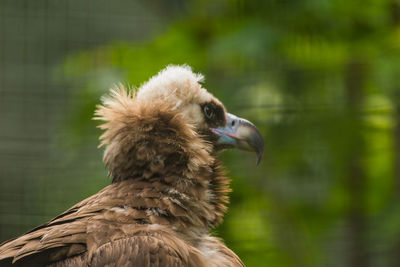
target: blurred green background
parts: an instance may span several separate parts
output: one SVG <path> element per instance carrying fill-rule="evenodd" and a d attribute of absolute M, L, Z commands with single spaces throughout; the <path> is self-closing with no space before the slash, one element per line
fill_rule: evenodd
<path fill-rule="evenodd" d="M 400 266 L 400 0 L 259 0 L 209 0 L 142 1 L 126 0 L 0 0 L 0 241 L 16 236 L 46 221 L 109 184 L 102 161 L 102 149 L 97 149 L 99 132 L 92 118 L 95 106 L 110 87 L 119 82 L 137 87 L 168 64 L 187 64 L 206 76 L 205 87 L 223 102 L 230 112 L 249 119 L 259 127 L 265 139 L 265 155 L 260 165 L 255 167 L 255 155 L 239 151 L 226 151 L 221 155 L 233 181 L 230 208 L 223 224 L 215 230 L 242 259 L 247 266 Z"/>

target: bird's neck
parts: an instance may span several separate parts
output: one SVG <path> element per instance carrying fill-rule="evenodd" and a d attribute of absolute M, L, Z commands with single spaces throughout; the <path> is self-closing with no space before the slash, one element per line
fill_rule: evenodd
<path fill-rule="evenodd" d="M 157 108 L 149 107 L 144 107 L 105 125 L 110 128 L 102 135 L 103 143 L 107 145 L 104 156 L 104 160 L 113 180 L 113 185 L 130 194 L 129 206 L 136 210 L 141 210 L 144 223 L 155 223 L 160 224 L 164 222 L 181 227 L 196 227 L 208 230 L 220 222 L 226 209 L 225 205 L 228 201 L 229 181 L 223 174 L 219 161 L 215 158 L 212 145 L 195 132 L 193 127 L 187 123 L 182 116 L 169 109 L 158 106 Z"/>
<path fill-rule="evenodd" d="M 221 222 L 226 209 L 225 205 L 228 201 L 227 193 L 229 192 L 228 181 L 217 164 L 210 167 L 206 173 L 205 171 L 201 174 L 207 176 L 202 182 L 182 177 L 172 177 L 168 176 L 162 177 L 155 177 L 148 179 L 128 179 L 114 183 L 109 186 L 114 188 L 113 192 L 119 192 L 121 196 L 120 200 L 114 196 L 113 202 L 113 206 L 108 207 L 109 212 L 116 213 L 115 216 L 109 216 L 122 222 L 128 222 L 136 224 L 161 225 L 173 226 L 171 228 L 185 236 L 189 239 L 194 240 L 205 234 L 216 225 Z"/>

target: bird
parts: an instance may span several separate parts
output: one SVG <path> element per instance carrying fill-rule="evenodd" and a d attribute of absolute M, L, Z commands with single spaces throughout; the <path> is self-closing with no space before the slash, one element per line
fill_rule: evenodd
<path fill-rule="evenodd" d="M 6 241 L 0 245 L 0 266 L 203 266 L 245 266 L 240 258 L 224 244 L 223 240 L 214 236 L 209 232 L 222 222 L 229 201 L 230 181 L 219 157 L 221 150 L 236 148 L 255 152 L 259 163 L 264 150 L 264 142 L 260 132 L 252 122 L 227 112 L 223 104 L 204 88 L 204 75 L 194 72 L 189 65 L 169 65 L 136 89 L 120 84 L 113 87 L 97 106 L 94 119 L 101 121 L 98 127 L 103 131 L 100 137 L 100 147 L 104 147 L 103 160 L 111 180 L 110 184 L 97 193 L 80 202 L 53 219 L 16 238 Z"/>

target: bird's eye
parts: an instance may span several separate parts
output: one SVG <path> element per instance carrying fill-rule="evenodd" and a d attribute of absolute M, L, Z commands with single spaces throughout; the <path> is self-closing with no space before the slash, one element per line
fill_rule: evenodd
<path fill-rule="evenodd" d="M 209 105 L 205 105 L 203 111 L 204 109 L 204 112 L 207 117 L 207 118 L 212 119 L 215 115 L 214 111 Z"/>

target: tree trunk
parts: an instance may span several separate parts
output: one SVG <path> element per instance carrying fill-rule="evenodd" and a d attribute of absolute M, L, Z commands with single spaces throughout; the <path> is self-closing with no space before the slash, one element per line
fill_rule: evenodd
<path fill-rule="evenodd" d="M 393 153 L 394 157 L 393 162 L 393 167 L 394 201 L 395 205 L 399 205 L 400 201 L 400 97 L 399 88 L 395 88 L 393 97 L 395 100 L 395 124 L 393 130 Z M 389 253 L 390 257 L 389 261 L 390 265 L 389 266 L 397 267 L 400 263 L 400 238 L 396 236 Z M 398 28 L 400 24 L 400 5 L 397 1 L 393 1 L 389 6 L 389 12 L 391 15 L 393 28 L 394 27 Z"/>
<path fill-rule="evenodd" d="M 366 250 L 367 245 L 366 240 L 367 221 L 366 214 L 366 176 L 362 160 L 362 156 L 364 152 L 364 143 L 362 134 L 361 113 L 361 107 L 363 96 L 363 92 L 365 77 L 366 65 L 361 62 L 355 60 L 348 63 L 346 74 L 346 88 L 348 104 L 348 118 L 350 123 L 348 128 L 350 141 L 348 164 L 347 190 L 349 195 L 350 203 L 347 217 L 349 250 L 348 266 L 355 267 L 369 267 L 369 259 Z"/>

